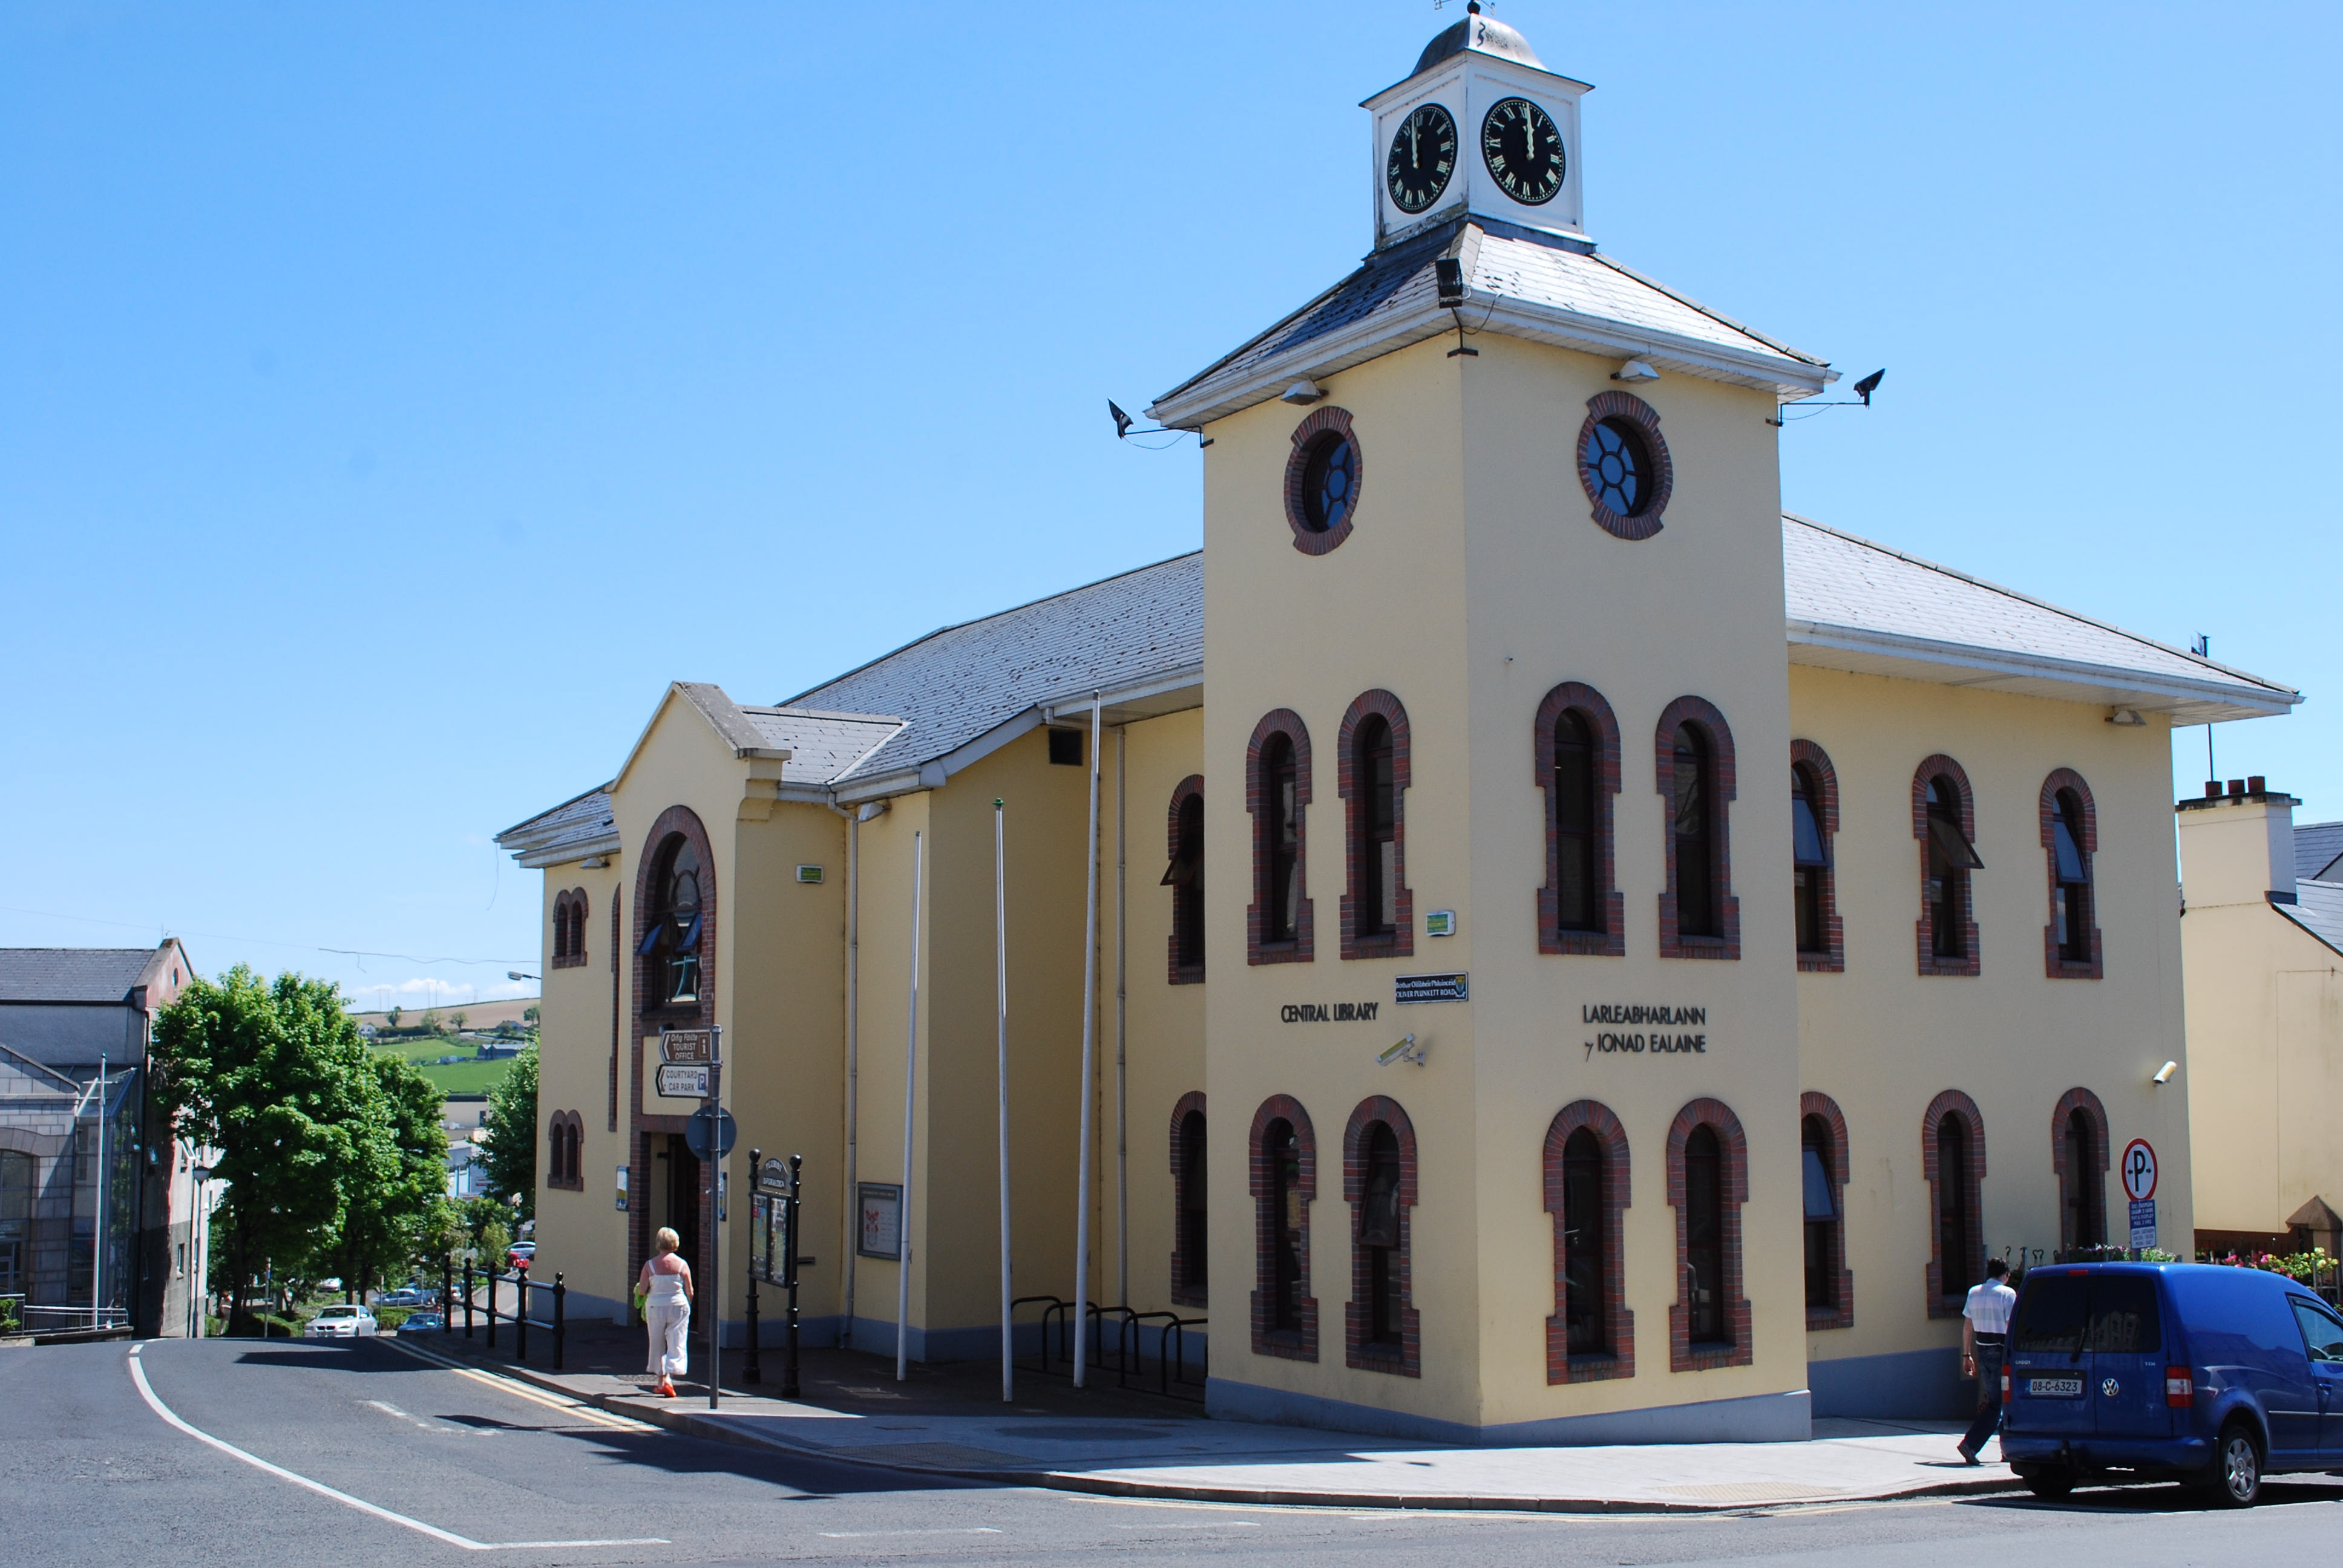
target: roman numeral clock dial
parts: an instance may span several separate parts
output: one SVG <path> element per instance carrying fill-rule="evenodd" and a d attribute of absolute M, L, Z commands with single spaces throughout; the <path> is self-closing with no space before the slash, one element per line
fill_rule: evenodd
<path fill-rule="evenodd" d="M 1386 164 L 1387 190 L 1393 204 L 1408 215 L 1419 214 L 1430 208 L 1446 188 L 1454 166 L 1458 137 L 1455 124 L 1447 110 L 1436 103 L 1418 106 L 1401 122 L 1395 133 Z"/>
<path fill-rule="evenodd" d="M 1484 161 L 1493 178 L 1513 201 L 1527 206 L 1541 206 L 1556 196 L 1564 183 L 1568 164 L 1560 132 L 1547 113 L 1524 98 L 1510 97 L 1496 103 L 1483 118 L 1481 137 Z"/>

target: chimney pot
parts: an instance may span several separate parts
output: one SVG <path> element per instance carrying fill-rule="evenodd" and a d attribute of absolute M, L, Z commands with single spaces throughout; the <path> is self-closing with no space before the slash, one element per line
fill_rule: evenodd
<path fill-rule="evenodd" d="M 2222 784 L 2218 779 L 2206 781 L 2203 797 L 2207 799 L 2218 799 L 2222 794 Z"/>
<path fill-rule="evenodd" d="M 2229 779 L 2227 785 L 2227 795 L 2234 799 L 2241 799 L 2245 792 L 2245 784 L 2243 779 Z"/>
<path fill-rule="evenodd" d="M 2249 776 L 2247 780 L 2247 790 L 2249 794 L 2259 795 L 2266 793 L 2266 779 L 2264 776 Z"/>

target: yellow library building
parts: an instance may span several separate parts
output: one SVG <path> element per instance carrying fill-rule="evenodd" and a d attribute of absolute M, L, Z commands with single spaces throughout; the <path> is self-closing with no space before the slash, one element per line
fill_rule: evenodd
<path fill-rule="evenodd" d="M 1990 1256 L 2045 1257 L 2130 1239 L 2118 1155 L 2137 1140 L 2156 1161 L 2155 1235 L 2178 1251 L 2193 1234 L 2187 1089 L 2158 1071 L 2185 1059 L 2169 729 L 2286 712 L 2296 692 L 1782 509 L 1777 419 L 1837 379 L 1830 367 L 1630 269 L 1588 236 L 1578 82 L 1547 68 L 1520 33 L 1477 13 L 1436 35 L 1404 79 L 1369 98 L 1374 244 L 1356 271 L 1155 401 L 1153 418 L 1203 437 L 1203 549 L 935 633 L 777 704 L 678 681 L 608 781 L 499 836 L 546 882 L 538 1255 L 617 1318 L 659 1226 L 702 1261 L 721 1221 L 728 1333 L 749 1249 L 747 1145 L 804 1157 L 807 1337 L 928 1362 L 1036 1352 L 1044 1312 L 1093 1326 L 1099 1356 L 1174 1357 L 1215 1414 L 1441 1440 L 1517 1443 L 1804 1438 L 1812 1416 L 1957 1411 L 1958 1309 Z M 740 1142 L 720 1173 L 685 1145 L 693 1086 L 661 1071 L 664 1036 L 716 1027 Z"/>

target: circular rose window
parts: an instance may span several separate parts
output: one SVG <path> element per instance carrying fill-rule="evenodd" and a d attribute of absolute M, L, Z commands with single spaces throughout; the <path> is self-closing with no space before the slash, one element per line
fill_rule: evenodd
<path fill-rule="evenodd" d="M 1347 539 L 1353 525 L 1361 487 L 1363 454 L 1347 410 L 1330 407 L 1314 411 L 1294 430 L 1284 483 L 1285 511 L 1296 548 L 1312 555 L 1326 554 Z"/>
<path fill-rule="evenodd" d="M 1589 401 L 1589 412 L 1580 432 L 1576 465 L 1596 523 L 1617 538 L 1633 540 L 1649 538 L 1664 527 L 1662 515 L 1672 492 L 1673 468 L 1655 411 L 1641 399 L 1623 392 L 1604 392 Z"/>

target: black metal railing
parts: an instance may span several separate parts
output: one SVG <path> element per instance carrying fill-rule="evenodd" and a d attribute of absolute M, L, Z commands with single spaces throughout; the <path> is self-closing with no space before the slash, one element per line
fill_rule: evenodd
<path fill-rule="evenodd" d="M 474 1337 L 475 1312 L 481 1285 L 485 1284 L 487 1300 L 483 1308 L 486 1347 L 496 1350 L 498 1324 L 501 1322 L 513 1324 L 514 1359 L 526 1362 L 528 1352 L 528 1331 L 532 1326 L 551 1336 L 553 1371 L 563 1371 L 566 1347 L 566 1285 L 563 1272 L 557 1271 L 551 1284 L 530 1280 L 526 1267 L 500 1275 L 493 1271 L 476 1271 L 468 1259 L 461 1273 L 462 1332 L 467 1339 Z M 454 1334 L 457 1281 L 451 1261 L 444 1269 L 442 1333 Z M 509 1311 L 499 1308 L 499 1284 L 514 1286 L 514 1301 Z M 548 1312 L 545 1317 L 531 1317 L 532 1310 Z"/>

